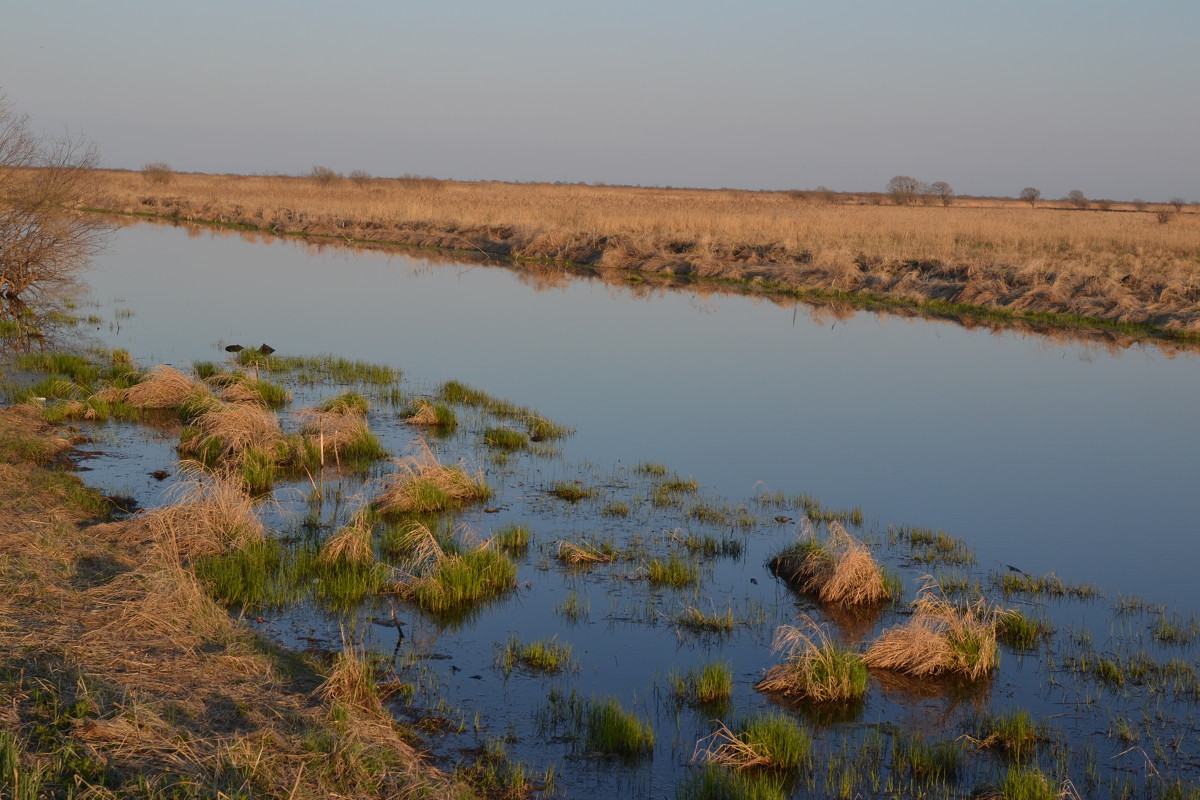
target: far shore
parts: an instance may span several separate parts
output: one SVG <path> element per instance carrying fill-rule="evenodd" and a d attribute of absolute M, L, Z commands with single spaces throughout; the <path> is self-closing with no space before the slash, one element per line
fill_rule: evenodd
<path fill-rule="evenodd" d="M 1200 343 L 1200 214 L 1185 206 L 1109 203 L 1080 210 L 1063 201 L 1030 203 L 1004 198 L 955 198 L 953 203 L 893 205 L 886 196 L 809 192 L 775 192 L 446 181 L 423 178 L 365 178 L 210 175 L 171 173 L 154 178 L 137 172 L 99 171 L 99 192 L 93 210 L 169 220 L 222 225 L 353 243 L 394 244 L 457 251 L 517 262 L 554 263 L 623 272 L 631 282 L 651 277 L 702 278 L 770 294 L 892 308 L 941 317 L 971 318 L 990 324 L 1091 330 L 1139 338 Z"/>

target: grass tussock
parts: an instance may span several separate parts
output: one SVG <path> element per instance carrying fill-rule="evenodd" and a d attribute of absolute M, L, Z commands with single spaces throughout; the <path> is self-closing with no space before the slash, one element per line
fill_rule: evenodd
<path fill-rule="evenodd" d="M 595 497 L 597 493 L 595 489 L 584 486 L 577 481 L 554 481 L 547 492 L 551 495 L 568 502 L 575 503 L 585 499 Z"/>
<path fill-rule="evenodd" d="M 1007 757 L 1015 761 L 1021 761 L 1030 756 L 1038 744 L 1048 740 L 1046 727 L 1036 723 L 1026 710 L 1016 710 L 1010 712 L 983 717 L 977 736 L 964 735 L 964 739 L 981 749 L 991 749 L 1000 751 Z"/>
<path fill-rule="evenodd" d="M 566 564 L 574 566 L 604 563 L 611 563 L 616 559 L 617 555 L 610 542 L 597 545 L 585 541 L 577 543 L 560 540 L 557 546 L 557 557 Z"/>
<path fill-rule="evenodd" d="M 651 586 L 657 587 L 684 588 L 698 583 L 700 572 L 698 565 L 692 562 L 681 559 L 676 554 L 672 554 L 666 559 L 651 559 L 646 565 L 646 575 Z"/>
<path fill-rule="evenodd" d="M 635 759 L 646 756 L 653 752 L 655 740 L 652 726 L 634 714 L 625 710 L 616 699 L 610 698 L 603 700 L 593 700 L 588 707 L 584 718 L 586 747 L 589 751 L 631 759 Z"/>
<path fill-rule="evenodd" d="M 234 462 L 248 449 L 255 448 L 261 451 L 273 451 L 284 438 L 278 419 L 275 414 L 257 405 L 235 404 L 221 404 L 201 414 L 194 420 L 194 427 L 201 435 L 191 437 L 180 436 L 180 452 L 186 455 L 197 456 L 207 464 L 212 457 Z"/>
<path fill-rule="evenodd" d="M 184 477 L 172 488 L 169 504 L 140 515 L 154 539 L 173 542 L 182 556 L 189 559 L 243 548 L 266 539 L 266 531 L 240 477 L 236 473 L 206 470 L 195 467 L 184 472 Z"/>
<path fill-rule="evenodd" d="M 524 644 L 514 637 L 508 641 L 498 657 L 498 662 L 505 675 L 510 674 L 515 667 L 520 666 L 532 672 L 548 674 L 555 674 L 571 668 L 574 662 L 573 649 L 569 643 L 560 644 L 554 639 L 544 639 Z"/>
<path fill-rule="evenodd" d="M 717 730 L 698 744 L 695 757 L 707 763 L 742 770 L 762 769 L 777 770 L 795 770 L 807 764 L 811 758 L 812 737 L 794 718 L 778 712 L 760 714 L 742 721 L 735 730 L 719 722 Z"/>
<path fill-rule="evenodd" d="M 465 546 L 456 542 L 450 547 L 445 546 L 428 527 L 420 523 L 411 523 L 406 530 L 403 548 L 408 554 L 408 562 L 415 571 L 415 575 L 394 585 L 392 591 L 434 615 L 453 616 L 467 612 L 485 601 L 506 593 L 515 586 L 516 565 L 488 541 Z"/>
<path fill-rule="evenodd" d="M 955 675 L 974 680 L 986 676 L 995 667 L 997 659 L 996 632 L 1002 612 L 982 598 L 970 604 L 954 604 L 937 590 L 931 579 L 913 603 L 914 612 L 907 623 L 885 631 L 867 651 L 863 658 L 869 667 L 895 671 L 917 677 L 945 675 Z"/>
<path fill-rule="evenodd" d="M 365 515 L 360 512 L 353 517 L 349 524 L 337 530 L 323 545 L 317 559 L 328 564 L 344 563 L 369 566 L 375 564 L 375 555 L 372 528 Z"/>
<path fill-rule="evenodd" d="M 773 644 L 774 651 L 785 653 L 785 663 L 771 667 L 755 688 L 761 691 L 789 696 L 813 702 L 830 703 L 845 703 L 859 700 L 865 695 L 868 681 L 867 669 L 861 656 L 833 642 L 821 627 L 807 617 L 800 626 L 783 625 L 776 632 Z"/>
<path fill-rule="evenodd" d="M 458 423 L 457 417 L 452 409 L 444 403 L 436 403 L 422 400 L 415 403 L 407 412 L 404 421 L 408 424 L 416 426 L 436 428 L 445 431 L 451 431 L 457 428 Z"/>
<path fill-rule="evenodd" d="M 835 605 L 860 605 L 880 602 L 892 598 L 893 591 L 883 572 L 864 544 L 852 536 L 838 522 L 829 522 L 825 541 L 818 541 L 815 532 L 809 527 L 805 536 L 799 541 L 772 558 L 767 566 L 791 586 L 803 592 L 813 594 L 823 602 Z"/>
<path fill-rule="evenodd" d="M 340 465 L 343 460 L 354 461 L 367 461 L 382 458 L 387 455 L 379 441 L 371 431 L 365 417 L 358 407 L 351 405 L 343 405 L 330 409 L 304 409 L 299 412 L 301 423 L 300 432 L 320 454 L 320 463 L 325 464 L 328 459 Z"/>
<path fill-rule="evenodd" d="M 682 674 L 669 675 L 668 680 L 672 693 L 679 701 L 700 706 L 720 704 L 731 700 L 733 683 L 732 669 L 726 664 L 718 662 L 705 665 L 699 669 L 694 669 Z"/>
<path fill-rule="evenodd" d="M 396 461 L 396 470 L 385 479 L 383 489 L 375 503 L 377 510 L 385 515 L 438 512 L 486 500 L 491 492 L 481 474 L 471 475 L 461 466 L 447 466 L 438 461 L 433 451 L 427 449 L 418 454 Z"/>
<path fill-rule="evenodd" d="M 207 387 L 197 382 L 170 366 L 160 365 L 153 369 L 147 377 L 124 390 L 124 400 L 131 406 L 141 409 L 177 409 L 192 398 L 205 396 L 209 394 Z"/>
<path fill-rule="evenodd" d="M 678 785 L 675 797 L 679 800 L 784 800 L 787 796 L 785 789 L 785 776 L 768 772 L 743 772 L 731 770 L 709 763 L 699 770 L 690 774 Z"/>

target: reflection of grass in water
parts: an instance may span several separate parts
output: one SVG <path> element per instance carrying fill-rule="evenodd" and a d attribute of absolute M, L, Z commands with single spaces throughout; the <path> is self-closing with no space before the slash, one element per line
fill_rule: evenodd
<path fill-rule="evenodd" d="M 676 792 L 677 800 L 783 800 L 786 796 L 784 779 L 781 775 L 770 773 L 738 772 L 710 764 L 697 771 L 691 772 L 678 786 Z"/>

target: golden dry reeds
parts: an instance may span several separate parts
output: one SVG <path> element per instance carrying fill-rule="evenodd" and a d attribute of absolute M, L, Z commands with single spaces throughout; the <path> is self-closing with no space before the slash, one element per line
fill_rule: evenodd
<path fill-rule="evenodd" d="M 432 450 L 425 448 L 419 453 L 395 461 L 396 470 L 385 478 L 383 488 L 375 503 L 377 509 L 384 514 L 436 512 L 485 499 L 491 494 L 481 474 L 469 475 L 463 466 L 448 466 L 440 463 Z"/>
<path fill-rule="evenodd" d="M 346 562 L 358 565 L 369 565 L 375 563 L 375 557 L 371 524 L 366 520 L 366 515 L 361 512 L 354 515 L 348 524 L 340 529 L 323 544 L 318 557 L 321 561 L 329 563 Z"/>
<path fill-rule="evenodd" d="M 432 403 L 423 401 L 417 403 L 413 413 L 404 420 L 406 423 L 417 426 L 437 426 L 439 423 L 436 411 Z"/>
<path fill-rule="evenodd" d="M 1077 315 L 1115 322 L 1129 322 L 1200 331 L 1200 213 L 1179 213 L 1166 224 L 1156 222 L 1155 208 L 1069 211 L 1053 200 L 1032 208 L 1015 200 L 962 198 L 952 207 L 882 205 L 865 195 L 837 195 L 834 202 L 815 202 L 793 193 L 373 179 L 368 193 L 352 183 L 320 187 L 305 178 L 182 175 L 169 186 L 147 185 L 138 175 L 103 171 L 101 207 L 117 211 L 248 225 L 265 231 L 301 233 L 345 240 L 405 243 L 664 274 L 709 276 L 807 289 L 860 292 L 918 302 L 936 300 L 998 308 Z"/>
<path fill-rule="evenodd" d="M 573 565 L 586 565 L 600 563 L 611 563 L 614 559 L 614 555 L 586 542 L 574 543 L 563 540 L 558 542 L 558 558 L 568 564 Z"/>
<path fill-rule="evenodd" d="M 341 703 L 374 715 L 380 715 L 384 713 L 375 681 L 374 672 L 364 652 L 350 644 L 344 643 L 343 648 L 318 691 L 329 701 Z"/>
<path fill-rule="evenodd" d="M 283 437 L 277 416 L 264 408 L 250 404 L 222 404 L 200 415 L 193 423 L 205 434 L 192 444 L 192 452 L 199 452 L 215 442 L 219 447 L 222 457 L 235 458 L 251 447 L 264 451 L 269 450 L 279 443 Z"/>
<path fill-rule="evenodd" d="M 207 388 L 172 367 L 165 365 L 160 365 L 153 368 L 151 372 L 144 380 L 124 390 L 124 400 L 133 407 L 145 409 L 168 409 L 177 408 L 190 397 L 208 392 Z"/>
<path fill-rule="evenodd" d="M 890 592 L 881 569 L 866 546 L 847 532 L 841 524 L 831 520 L 828 524 L 828 534 L 823 541 L 818 541 L 811 523 L 805 522 L 806 531 L 799 542 L 773 558 L 770 564 L 772 570 L 801 591 L 815 595 L 823 602 L 835 605 L 864 605 L 889 599 Z"/>
<path fill-rule="evenodd" d="M 867 651 L 863 658 L 869 667 L 900 672 L 917 677 L 945 675 L 956 675 L 975 680 L 988 674 L 995 666 L 997 653 L 996 630 L 1001 611 L 982 598 L 972 603 L 954 604 L 938 591 L 935 583 L 929 578 L 913 604 L 914 612 L 906 624 L 885 631 Z"/>
<path fill-rule="evenodd" d="M 226 552 L 265 539 L 266 531 L 241 480 L 233 473 L 208 471 L 193 465 L 184 471 L 185 477 L 172 488 L 169 504 L 141 515 L 154 540 L 171 541 L 183 558 L 190 559 Z"/>
<path fill-rule="evenodd" d="M 350 408 L 335 411 L 307 408 L 297 412 L 301 422 L 300 433 L 316 445 L 321 455 L 321 464 L 325 463 L 327 453 L 331 454 L 334 461 L 340 463 L 342 457 L 359 455 L 367 443 L 382 453 L 370 430 L 365 416 Z"/>

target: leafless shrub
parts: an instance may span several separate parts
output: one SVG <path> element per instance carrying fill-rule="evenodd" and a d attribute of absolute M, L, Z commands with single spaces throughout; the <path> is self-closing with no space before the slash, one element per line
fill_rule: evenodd
<path fill-rule="evenodd" d="M 309 178 L 319 185 L 328 187 L 337 183 L 344 178 L 342 174 L 326 166 L 314 165 L 309 174 Z"/>
<path fill-rule="evenodd" d="M 83 211 L 96 197 L 98 154 L 92 142 L 66 135 L 58 139 L 35 136 L 29 129 L 28 116 L 17 114 L 0 94 L 0 296 L 14 298 L 26 293 L 41 292 L 70 282 L 102 247 L 110 224 L 102 216 Z"/>
<path fill-rule="evenodd" d="M 886 191 L 896 205 L 908 205 L 916 201 L 921 194 L 921 182 L 911 176 L 899 175 L 892 178 L 887 184 Z"/>
<path fill-rule="evenodd" d="M 162 161 L 145 163 L 141 170 L 143 177 L 148 183 L 156 185 L 166 185 L 171 183 L 175 177 L 175 172 L 169 163 Z"/>
<path fill-rule="evenodd" d="M 349 178 L 354 184 L 360 188 L 365 188 L 372 182 L 372 176 L 369 172 L 362 170 L 354 170 L 349 173 Z"/>
<path fill-rule="evenodd" d="M 1168 224 L 1174 219 L 1176 212 L 1169 209 L 1160 209 L 1155 212 L 1155 218 L 1159 224 Z"/>
<path fill-rule="evenodd" d="M 1077 209 L 1087 209 L 1089 206 L 1089 201 L 1086 196 L 1081 190 L 1073 189 L 1068 194 L 1066 199 Z"/>
<path fill-rule="evenodd" d="M 1144 212 L 1148 209 L 1148 204 L 1145 200 L 1140 198 L 1135 198 L 1132 202 L 1134 209 L 1139 212 Z"/>
<path fill-rule="evenodd" d="M 1169 202 L 1174 208 L 1176 212 L 1182 212 L 1183 208 L 1187 203 L 1185 199 L 1181 197 L 1173 197 Z"/>
<path fill-rule="evenodd" d="M 1029 203 L 1031 207 L 1035 207 L 1041 196 L 1040 190 L 1034 187 L 1026 187 L 1021 190 L 1019 197 L 1022 200 Z"/>

